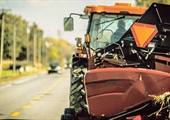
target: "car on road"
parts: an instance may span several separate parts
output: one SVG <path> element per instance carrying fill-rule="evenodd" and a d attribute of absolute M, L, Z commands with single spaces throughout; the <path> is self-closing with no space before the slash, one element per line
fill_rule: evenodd
<path fill-rule="evenodd" d="M 48 74 L 53 73 L 61 73 L 61 67 L 59 62 L 50 62 L 48 67 L 47 68 Z"/>

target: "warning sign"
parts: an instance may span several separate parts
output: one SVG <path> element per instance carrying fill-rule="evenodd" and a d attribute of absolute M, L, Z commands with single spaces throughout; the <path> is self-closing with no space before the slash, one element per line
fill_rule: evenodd
<path fill-rule="evenodd" d="M 135 40 L 137 46 L 140 47 L 145 48 L 148 44 L 154 37 L 158 32 L 158 31 L 155 25 L 147 24 L 143 23 L 139 23 L 135 22 L 132 26 L 131 28 L 132 34 Z"/>

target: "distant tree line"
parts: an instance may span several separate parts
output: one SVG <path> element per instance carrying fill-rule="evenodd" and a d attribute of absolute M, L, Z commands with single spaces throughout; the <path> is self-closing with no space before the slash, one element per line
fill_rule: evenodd
<path fill-rule="evenodd" d="M 59 39 L 57 40 L 53 38 L 47 37 L 49 38 L 45 38 L 45 43 L 47 47 L 47 61 L 51 62 L 55 62 L 57 61 L 61 63 L 61 65 L 64 65 L 65 62 L 71 62 L 72 55 L 74 50 L 75 46 L 71 45 L 66 41 L 62 39 Z"/>
<path fill-rule="evenodd" d="M 4 50 L 3 48 L 4 52 L 3 57 L 5 59 L 12 59 L 13 55 L 13 41 L 15 38 L 17 47 L 16 50 L 16 56 L 18 60 L 21 60 L 25 58 L 27 56 L 24 56 L 26 51 L 26 43 L 27 37 L 26 39 L 27 33 L 27 22 L 24 20 L 19 16 L 14 15 L 10 14 L 3 14 L 4 18 L 4 30 L 3 28 L 4 34 Z M 2 34 L 2 14 L 1 17 L 0 31 Z"/>
<path fill-rule="evenodd" d="M 144 7 L 148 7 L 154 2 L 159 3 L 170 4 L 170 0 L 135 0 L 137 6 Z"/>
<path fill-rule="evenodd" d="M 41 64 L 45 65 L 50 61 L 69 61 L 71 58 L 71 52 L 69 51 L 73 51 L 74 47 L 71 45 L 65 40 L 57 40 L 53 38 L 44 38 L 43 35 L 44 33 L 42 29 L 35 23 L 29 26 L 29 22 L 25 20 L 20 16 L 8 13 L 1 13 L 0 16 L 0 33 L 1 35 L 3 30 L 4 31 L 3 40 L 3 60 L 11 60 L 11 62 L 14 57 L 17 61 L 21 61 L 30 65 L 34 65 Z M 2 15 L 4 18 L 4 27 L 2 30 Z M 1 37 L 0 39 L 0 45 L 1 43 Z M 15 53 L 14 55 L 14 51 L 15 49 Z M 68 52 L 65 50 L 69 50 Z"/>

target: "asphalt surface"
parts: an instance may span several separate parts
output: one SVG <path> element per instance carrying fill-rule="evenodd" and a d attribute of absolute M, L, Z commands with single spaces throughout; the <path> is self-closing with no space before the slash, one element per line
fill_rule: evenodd
<path fill-rule="evenodd" d="M 68 107 L 69 105 L 69 89 L 70 81 L 69 70 L 62 70 L 64 71 L 60 74 L 55 73 L 49 74 L 46 72 L 36 75 L 24 77 L 9 83 L 3 84 L 0 85 L 0 119 L 25 119 L 30 120 L 28 119 L 41 120 L 60 120 L 60 116 L 63 114 L 64 108 Z"/>

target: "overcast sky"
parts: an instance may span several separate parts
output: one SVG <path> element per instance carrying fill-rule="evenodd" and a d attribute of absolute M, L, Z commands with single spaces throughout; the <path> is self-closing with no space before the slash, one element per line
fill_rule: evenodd
<path fill-rule="evenodd" d="M 34 21 L 44 32 L 44 37 L 50 36 L 57 39 L 59 38 L 58 33 L 57 31 L 61 31 L 61 38 L 65 39 L 70 43 L 74 43 L 74 38 L 77 37 L 83 37 L 85 33 L 86 29 L 86 21 L 82 21 L 81 19 L 75 18 L 74 25 L 75 23 L 75 31 L 71 33 L 69 32 L 64 32 L 63 27 L 63 18 L 69 16 L 70 13 L 83 13 L 84 7 L 87 5 L 114 5 L 115 1 L 122 2 L 127 2 L 133 4 L 131 5 L 135 5 L 135 0 L 0 0 L 0 9 L 10 9 L 10 13 L 22 16 L 22 18 L 29 22 L 30 26 Z"/>

